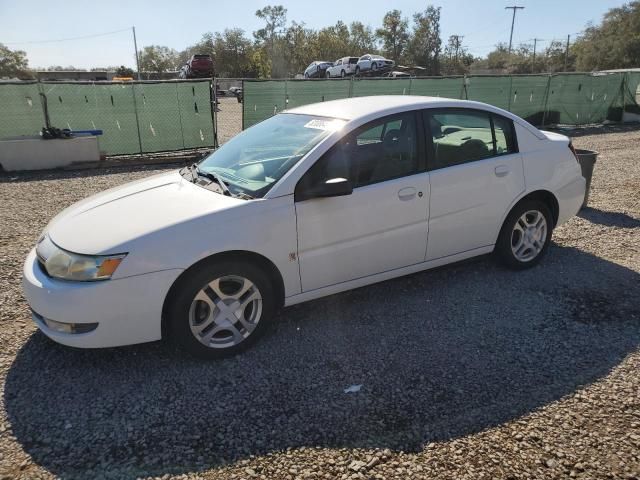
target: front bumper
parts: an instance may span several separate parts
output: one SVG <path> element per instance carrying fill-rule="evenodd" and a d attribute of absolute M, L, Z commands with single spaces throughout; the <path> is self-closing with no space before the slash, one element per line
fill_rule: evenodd
<path fill-rule="evenodd" d="M 42 332 L 55 341 L 62 344 L 82 348 L 95 348 L 119 346 L 159 340 L 161 336 L 161 318 L 163 302 L 170 287 L 183 270 L 177 269 L 168 270 L 118 279 L 92 282 L 74 282 L 54 279 L 45 274 L 37 260 L 34 248 L 29 254 L 25 262 L 23 272 L 23 288 L 25 296 L 34 313 L 33 319 Z M 43 318 L 61 322 L 76 324 L 98 323 L 96 328 L 86 333 L 63 333 L 50 328 L 44 323 Z"/>

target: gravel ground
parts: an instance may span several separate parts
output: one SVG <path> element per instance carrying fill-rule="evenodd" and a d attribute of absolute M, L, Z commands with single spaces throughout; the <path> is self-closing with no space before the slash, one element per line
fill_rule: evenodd
<path fill-rule="evenodd" d="M 14 175 L 0 178 L 0 394 L 0 478 L 118 478 L 323 479 L 638 478 L 640 473 L 640 127 L 611 128 L 579 132 L 575 145 L 600 151 L 589 208 L 557 230 L 548 257 L 536 268 L 518 273 L 501 269 L 489 257 L 422 273 L 289 308 L 282 313 L 276 326 L 250 352 L 222 361 L 204 362 L 184 357 L 159 343 L 115 349 L 85 351 L 58 346 L 36 331 L 20 289 L 22 261 L 49 219 L 65 206 L 97 191 L 159 171 L 156 167 Z M 358 393 L 344 393 L 345 387 L 363 385 Z"/>

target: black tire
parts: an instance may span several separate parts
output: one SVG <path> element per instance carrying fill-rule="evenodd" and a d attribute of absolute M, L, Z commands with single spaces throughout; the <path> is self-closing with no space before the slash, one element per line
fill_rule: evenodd
<path fill-rule="evenodd" d="M 355 75 L 358 76 L 360 75 L 360 67 L 358 66 L 356 66 L 355 71 Z"/>
<path fill-rule="evenodd" d="M 521 270 L 533 267 L 539 263 L 546 253 L 550 244 L 554 225 L 552 215 L 550 209 L 544 202 L 536 200 L 526 200 L 516 205 L 509 214 L 505 220 L 500 232 L 494 251 L 497 257 L 501 263 L 509 268 L 516 270 Z M 517 257 L 513 250 L 513 243 L 518 243 L 520 233 L 515 232 L 517 222 L 528 212 L 538 212 L 543 216 L 546 223 L 546 230 L 544 235 L 544 243 L 540 251 L 531 258 L 525 261 Z M 534 250 L 530 248 L 530 254 L 534 255 Z"/>
<path fill-rule="evenodd" d="M 304 76 L 304 78 L 307 79 L 309 78 L 308 72 L 307 74 L 305 71 Z"/>
<path fill-rule="evenodd" d="M 325 72 L 325 78 L 331 78 L 330 72 L 328 70 L 326 71 Z"/>
<path fill-rule="evenodd" d="M 345 70 L 341 70 L 341 76 L 343 79 L 346 75 L 346 74 Z"/>
<path fill-rule="evenodd" d="M 194 356 L 206 359 L 221 358 L 236 354 L 246 349 L 259 339 L 273 320 L 278 304 L 271 278 L 260 268 L 254 264 L 241 260 L 228 259 L 224 260 L 204 262 L 197 266 L 183 278 L 172 292 L 167 300 L 166 317 L 167 339 Z M 190 309 L 196 295 L 208 284 L 218 278 L 227 276 L 239 276 L 251 281 L 258 290 L 262 298 L 261 313 L 254 329 L 246 338 L 235 345 L 223 348 L 214 348 L 203 344 L 191 330 Z"/>

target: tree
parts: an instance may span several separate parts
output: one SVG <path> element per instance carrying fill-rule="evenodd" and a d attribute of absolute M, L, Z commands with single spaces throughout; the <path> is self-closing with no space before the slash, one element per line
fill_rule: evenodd
<path fill-rule="evenodd" d="M 397 63 L 400 59 L 407 45 L 409 39 L 408 26 L 408 19 L 402 18 L 400 10 L 395 9 L 386 13 L 383 19 L 383 26 L 376 31 L 376 36 L 382 41 L 384 54 L 389 58 L 393 59 Z"/>
<path fill-rule="evenodd" d="M 5 77 L 16 77 L 21 78 L 31 76 L 28 72 L 28 62 L 26 56 L 26 52 L 18 50 L 13 51 L 4 45 L 0 43 L 0 78 Z"/>
<path fill-rule="evenodd" d="M 134 77 L 135 73 L 133 69 L 132 69 L 122 65 L 116 69 L 115 72 L 116 76 L 121 77 Z"/>
<path fill-rule="evenodd" d="M 65 66 L 56 65 L 52 66 L 48 66 L 47 71 L 87 71 L 86 69 L 78 68 L 72 65 Z"/>
<path fill-rule="evenodd" d="M 366 53 L 377 53 L 376 38 L 370 26 L 365 26 L 362 22 L 356 21 L 351 23 L 349 28 L 350 32 L 350 55 L 360 56 Z"/>
<path fill-rule="evenodd" d="M 255 12 L 256 16 L 265 21 L 265 27 L 254 32 L 254 37 L 259 45 L 266 50 L 266 57 L 271 64 L 270 66 L 271 74 L 276 77 L 282 77 L 287 75 L 287 67 L 284 52 L 284 45 L 281 38 L 282 31 L 286 24 L 286 19 L 287 9 L 280 5 L 274 6 L 267 6 L 262 9 Z"/>
<path fill-rule="evenodd" d="M 462 75 L 468 73 L 470 65 L 475 61 L 474 55 L 469 54 L 466 48 L 461 44 L 461 36 L 457 35 L 451 35 L 444 50 L 444 57 L 441 61 L 442 67 L 442 73 L 446 75 Z"/>
<path fill-rule="evenodd" d="M 487 59 L 488 68 L 492 70 L 500 70 L 506 72 L 510 62 L 509 51 L 507 43 L 499 43 L 493 51 L 488 54 Z"/>
<path fill-rule="evenodd" d="M 584 71 L 623 68 L 640 67 L 640 1 L 636 0 L 617 8 L 610 9 L 604 16 L 602 23 L 596 26 L 590 24 L 584 32 L 573 45 L 571 51 L 575 58 L 577 68 Z"/>
<path fill-rule="evenodd" d="M 430 4 L 424 12 L 417 13 L 413 15 L 414 27 L 413 32 L 409 40 L 407 48 L 408 56 L 408 60 L 416 65 L 425 67 L 427 75 L 440 75 L 440 55 L 441 51 L 440 22 L 441 7 L 435 7 Z"/>
<path fill-rule="evenodd" d="M 316 54 L 315 50 L 318 43 L 318 33 L 312 29 L 306 28 L 304 23 L 298 23 L 294 21 L 287 29 L 285 35 L 285 55 L 288 66 L 289 73 L 294 74 L 298 72 L 302 72 L 310 62 L 309 58 L 314 58 Z"/>
<path fill-rule="evenodd" d="M 317 56 L 314 60 L 320 60 L 333 61 L 339 58 L 347 56 L 351 54 L 350 45 L 350 33 L 348 27 L 342 21 L 338 21 L 335 25 L 321 29 L 318 33 L 315 51 Z"/>
<path fill-rule="evenodd" d="M 152 45 L 143 47 L 143 48 L 139 55 L 140 70 L 143 72 L 160 73 L 176 70 L 179 64 L 179 58 L 178 54 L 175 50 L 165 46 Z"/>

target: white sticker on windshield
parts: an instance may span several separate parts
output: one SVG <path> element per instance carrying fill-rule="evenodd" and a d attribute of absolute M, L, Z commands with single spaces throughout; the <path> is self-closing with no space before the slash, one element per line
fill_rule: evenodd
<path fill-rule="evenodd" d="M 334 119 L 313 119 L 304 125 L 305 128 L 309 128 L 323 130 L 328 130 L 335 131 L 340 129 L 346 122 L 342 120 Z"/>

